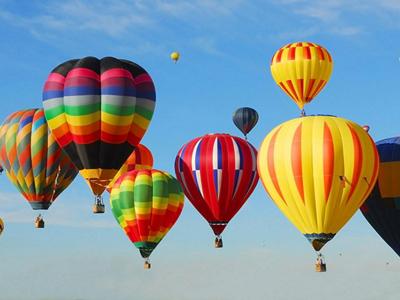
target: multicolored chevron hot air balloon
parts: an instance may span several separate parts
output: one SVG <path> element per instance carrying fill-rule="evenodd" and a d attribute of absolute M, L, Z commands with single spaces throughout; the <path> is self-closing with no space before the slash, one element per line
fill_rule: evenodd
<path fill-rule="evenodd" d="M 4 223 L 2 219 L 0 217 L 0 236 L 4 230 Z"/>
<path fill-rule="evenodd" d="M 400 137 L 395 137 L 382 140 L 376 143 L 377 148 L 380 158 L 380 163 L 378 180 L 372 192 L 360 209 L 366 219 L 387 244 L 400 256 Z"/>
<path fill-rule="evenodd" d="M 177 178 L 182 185 L 185 195 L 199 212 L 209 223 L 216 236 L 215 245 L 218 248 L 222 247 L 222 240 L 220 236 L 228 223 L 240 209 L 252 193 L 258 182 L 258 177 L 256 163 L 257 151 L 251 144 L 240 138 L 226 134 L 209 134 L 204 136 L 196 138 L 186 144 L 179 150 L 175 162 L 175 170 Z"/>
<path fill-rule="evenodd" d="M 333 62 L 331 56 L 327 50 L 323 47 L 314 43 L 306 42 L 298 42 L 285 45 L 276 52 L 272 58 L 270 69 L 273 77 L 275 81 L 288 96 L 291 97 L 302 111 L 305 104 L 309 103 L 324 87 L 330 78 L 333 68 Z"/>
<path fill-rule="evenodd" d="M 139 144 L 136 148 L 131 154 L 122 166 L 118 172 L 108 186 L 106 191 L 110 192 L 113 185 L 120 176 L 125 173 L 129 171 L 135 170 L 152 169 L 153 165 L 153 157 L 151 152 L 145 145 Z"/>
<path fill-rule="evenodd" d="M 247 140 L 247 134 L 254 128 L 258 121 L 258 115 L 257 111 L 252 108 L 248 107 L 243 107 L 236 110 L 233 115 L 233 121 L 235 125 L 244 135 L 246 140 Z"/>
<path fill-rule="evenodd" d="M 318 252 L 340 230 L 358 209 L 371 191 L 377 178 L 379 166 L 379 159 L 374 142 L 362 127 L 348 120 L 331 116 L 309 116 L 291 120 L 279 125 L 267 135 L 261 145 L 258 156 L 258 171 L 265 188 L 272 199 L 282 212 L 311 243 L 314 249 Z"/>
<path fill-rule="evenodd" d="M 145 268 L 150 268 L 149 257 L 159 243 L 173 226 L 181 213 L 184 201 L 184 196 L 179 182 L 172 176 L 166 172 L 153 169 L 151 170 L 135 170 L 127 172 L 120 177 L 113 186 L 111 193 L 110 204 L 115 218 L 126 234 L 138 249 L 145 260 Z"/>
<path fill-rule="evenodd" d="M 79 170 L 81 175 L 85 178 L 96 197 L 94 212 L 104 212 L 104 206 L 100 196 L 126 160 L 140 142 L 148 127 L 154 111 L 156 98 L 154 84 L 148 73 L 140 66 L 130 61 L 108 57 L 100 59 L 93 57 L 87 57 L 80 59 L 70 60 L 59 65 L 50 74 L 44 86 L 43 97 L 43 104 L 46 118 L 53 135 L 60 146 L 67 154 Z"/>
<path fill-rule="evenodd" d="M 30 109 L 16 112 L 7 117 L 0 131 L 0 163 L 6 169 L 6 173 L 11 182 L 16 186 L 21 193 L 28 201 L 34 210 L 47 210 L 63 190 L 70 184 L 77 174 L 78 171 L 69 159 L 62 151 L 55 141 L 48 128 L 44 114 L 43 109 Z"/>

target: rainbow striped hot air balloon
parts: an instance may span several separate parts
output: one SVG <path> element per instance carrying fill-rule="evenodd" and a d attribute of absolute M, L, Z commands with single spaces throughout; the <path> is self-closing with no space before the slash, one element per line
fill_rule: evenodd
<path fill-rule="evenodd" d="M 133 244 L 138 248 L 142 256 L 145 260 L 145 268 L 150 268 L 149 257 L 152 252 L 176 222 L 182 210 L 184 201 L 184 196 L 179 182 L 172 176 L 166 172 L 153 169 L 151 170 L 136 170 L 125 173 L 119 178 L 113 186 L 111 193 L 110 202 L 113 214 L 117 221 Z"/>
<path fill-rule="evenodd" d="M 314 249 L 318 251 L 342 228 L 362 204 L 371 191 L 377 178 L 379 165 L 379 159 L 374 142 L 362 127 L 348 120 L 331 116 L 310 116 L 290 120 L 278 126 L 267 135 L 261 145 L 258 156 L 258 171 L 265 188 L 272 199 L 282 212 L 311 243 Z"/>
<path fill-rule="evenodd" d="M 316 95 L 319 94 L 329 80 L 333 67 L 333 62 L 331 56 L 327 50 L 323 47 L 314 43 L 306 42 L 296 42 L 284 46 L 277 51 L 272 58 L 270 67 L 271 73 L 275 81 L 281 88 L 298 106 L 302 111 L 305 104 L 311 102 Z"/>
<path fill-rule="evenodd" d="M 153 165 L 153 157 L 151 152 L 145 145 L 139 144 L 136 148 L 131 154 L 122 166 L 118 172 L 108 186 L 106 191 L 110 192 L 113 185 L 119 177 L 129 171 L 135 170 L 152 169 Z"/>
<path fill-rule="evenodd" d="M 81 59 L 70 60 L 59 65 L 50 74 L 44 86 L 43 97 L 43 104 L 46 118 L 50 128 L 57 142 L 74 163 L 91 188 L 96 197 L 94 212 L 104 212 L 104 206 L 102 202 L 101 195 L 128 157 L 139 143 L 148 128 L 155 106 L 155 89 L 152 79 L 144 69 L 131 61 L 107 57 L 100 59 L 93 57 L 86 57 Z"/>
<path fill-rule="evenodd" d="M 21 193 L 28 201 L 34 210 L 47 210 L 52 203 L 65 188 L 70 184 L 77 174 L 78 171 L 69 159 L 62 151 L 55 141 L 48 128 L 44 114 L 43 109 L 30 109 L 16 112 L 7 117 L 0 131 L 0 163 L 6 169 L 6 173 L 11 182 L 16 186 Z"/>

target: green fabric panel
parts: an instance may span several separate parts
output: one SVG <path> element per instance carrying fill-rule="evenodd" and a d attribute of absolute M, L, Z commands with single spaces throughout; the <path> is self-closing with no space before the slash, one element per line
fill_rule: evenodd
<path fill-rule="evenodd" d="M 64 105 L 65 113 L 71 116 L 81 116 L 86 115 L 97 112 L 100 112 L 100 103 L 94 103 L 92 104 L 91 104 L 75 106 Z"/>
<path fill-rule="evenodd" d="M 50 120 L 58 116 L 59 115 L 64 113 L 64 105 L 60 105 L 59 106 L 49 109 L 47 109 L 45 110 L 45 114 L 46 120 Z"/>
<path fill-rule="evenodd" d="M 108 104 L 102 104 L 102 111 L 103 111 L 110 114 L 122 116 L 126 116 L 133 115 L 134 111 L 135 113 L 135 109 L 134 105 L 130 106 L 119 106 Z"/>

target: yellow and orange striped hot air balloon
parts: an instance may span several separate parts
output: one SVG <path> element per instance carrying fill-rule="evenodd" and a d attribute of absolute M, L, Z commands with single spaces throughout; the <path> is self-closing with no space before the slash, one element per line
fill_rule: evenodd
<path fill-rule="evenodd" d="M 152 169 L 153 165 L 153 157 L 151 151 L 147 147 L 140 143 L 136 148 L 131 154 L 119 170 L 113 179 L 107 187 L 107 192 L 111 192 L 112 187 L 118 178 L 124 174 L 130 171 L 135 170 L 139 170 Z"/>
<path fill-rule="evenodd" d="M 309 103 L 324 87 L 328 81 L 331 75 L 333 67 L 333 62 L 331 56 L 327 50 L 323 47 L 314 43 L 306 42 L 297 42 L 286 45 L 278 50 L 272 58 L 270 67 L 272 75 L 275 81 L 288 96 L 291 97 L 302 111 L 305 104 Z"/>
<path fill-rule="evenodd" d="M 310 242 L 315 250 L 319 251 L 347 222 L 362 204 L 373 188 L 378 174 L 379 159 L 374 142 L 362 127 L 348 120 L 332 116 L 309 116 L 290 120 L 278 126 L 267 135 L 261 145 L 258 156 L 258 172 L 266 190 L 274 202 L 283 213 Z"/>

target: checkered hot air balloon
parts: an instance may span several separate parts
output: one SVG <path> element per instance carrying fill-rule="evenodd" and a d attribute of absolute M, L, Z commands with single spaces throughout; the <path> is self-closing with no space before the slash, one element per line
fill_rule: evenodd
<path fill-rule="evenodd" d="M 270 69 L 274 80 L 289 97 L 291 97 L 302 111 L 305 104 L 311 102 L 316 95 L 322 90 L 328 81 L 331 75 L 333 67 L 333 62 L 331 56 L 327 50 L 323 47 L 314 43 L 306 42 L 296 42 L 284 46 L 277 51 L 272 58 Z"/>
<path fill-rule="evenodd" d="M 166 172 L 153 169 L 149 170 L 135 170 L 127 172 L 120 177 L 113 186 L 110 199 L 111 208 L 115 218 L 133 244 L 139 249 L 141 255 L 145 260 L 145 268 L 150 268 L 149 257 L 158 244 L 165 236 L 175 223 L 180 215 L 183 207 L 184 197 L 181 186 L 175 178 Z"/>
<path fill-rule="evenodd" d="M 228 223 L 239 210 L 250 196 L 257 184 L 258 178 L 256 163 L 257 151 L 252 145 L 243 139 L 226 134 L 209 134 L 204 136 L 196 138 L 186 144 L 179 150 L 175 162 L 175 171 L 178 179 L 182 185 L 185 195 L 199 212 L 208 222 L 216 236 L 215 245 L 218 248 L 222 247 L 222 241 L 220 236 Z"/>
<path fill-rule="evenodd" d="M 93 57 L 86 57 L 81 59 L 70 60 L 59 65 L 50 74 L 44 86 L 43 95 L 43 104 L 46 118 L 50 128 L 57 142 L 74 163 L 91 188 L 96 197 L 94 212 L 104 212 L 104 206 L 100 196 L 126 160 L 140 142 L 148 127 L 154 111 L 156 98 L 154 84 L 149 74 L 140 66 L 130 61 L 108 57 L 100 59 Z"/>
<path fill-rule="evenodd" d="M 78 173 L 78 171 L 68 157 L 62 151 L 49 131 L 44 114 L 43 109 L 30 109 L 16 112 L 7 117 L 0 131 L 0 163 L 5 169 L 8 177 L 30 204 L 34 210 L 47 210 L 61 192 L 68 187 Z"/>
<path fill-rule="evenodd" d="M 283 213 L 310 242 L 315 250 L 319 251 L 347 222 L 362 204 L 371 191 L 377 178 L 379 166 L 379 159 L 374 142 L 362 127 L 348 120 L 331 116 L 309 116 L 291 120 L 279 125 L 267 135 L 261 145 L 258 156 L 258 172 L 266 190 L 274 202 Z"/>
<path fill-rule="evenodd" d="M 372 192 L 361 208 L 361 212 L 374 229 L 391 248 L 400 256 L 400 137 L 395 137 L 382 140 L 376 143 L 377 148 L 380 158 L 380 163 L 378 180 Z"/>
<path fill-rule="evenodd" d="M 153 157 L 151 152 L 145 145 L 139 144 L 136 148 L 131 154 L 122 166 L 118 172 L 108 186 L 106 191 L 110 192 L 113 185 L 119 177 L 127 172 L 134 170 L 152 169 L 153 165 Z"/>

